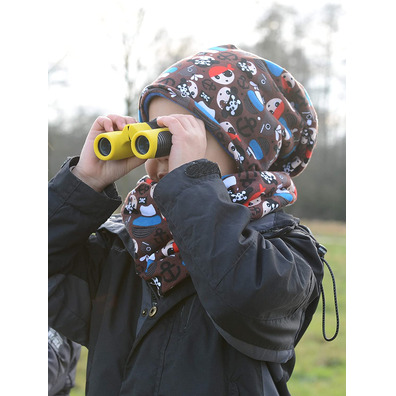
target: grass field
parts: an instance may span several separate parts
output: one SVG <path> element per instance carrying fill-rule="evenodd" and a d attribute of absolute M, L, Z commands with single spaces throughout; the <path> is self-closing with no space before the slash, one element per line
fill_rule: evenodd
<path fill-rule="evenodd" d="M 338 303 L 340 319 L 340 329 L 337 338 L 331 342 L 325 341 L 322 335 L 322 301 L 321 299 L 310 326 L 296 349 L 297 360 L 295 369 L 289 384 L 290 393 L 294 396 L 343 396 L 347 393 L 345 388 L 346 374 L 346 333 L 345 329 L 346 283 L 345 258 L 346 252 L 345 224 L 332 222 L 308 222 L 304 223 L 309 226 L 317 239 L 321 243 L 327 248 L 326 260 L 330 265 L 336 278 Z M 325 269 L 324 287 L 326 300 L 326 332 L 328 338 L 334 334 L 335 324 L 335 311 L 334 307 L 331 277 Z"/>
<path fill-rule="evenodd" d="M 326 258 L 336 276 L 338 301 L 340 318 L 340 329 L 338 337 L 333 342 L 326 342 L 322 335 L 322 300 L 320 302 L 311 324 L 296 349 L 297 359 L 295 370 L 289 384 L 289 390 L 293 396 L 343 396 L 347 393 L 345 389 L 346 371 L 346 357 L 345 353 L 346 343 L 345 319 L 346 275 L 345 267 L 346 247 L 345 224 L 334 222 L 307 221 L 303 223 L 311 229 L 318 241 L 324 245 L 328 251 Z M 324 286 L 326 299 L 326 332 L 328 337 L 333 335 L 335 327 L 335 313 L 332 292 L 332 285 L 329 273 L 325 270 Z M 76 385 L 69 395 L 73 396 L 83 396 L 85 387 L 85 371 L 87 351 L 83 348 L 77 370 Z"/>

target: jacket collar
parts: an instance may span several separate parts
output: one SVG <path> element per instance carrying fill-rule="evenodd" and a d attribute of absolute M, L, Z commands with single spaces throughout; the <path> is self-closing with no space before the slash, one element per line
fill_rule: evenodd
<path fill-rule="evenodd" d="M 113 234 L 118 235 L 125 247 L 132 257 L 135 257 L 135 251 L 133 242 L 130 236 L 127 231 L 120 214 L 114 214 L 103 224 L 99 227 L 99 231 L 104 230 Z"/>
<path fill-rule="evenodd" d="M 269 214 L 257 220 L 251 222 L 250 226 L 264 235 L 273 236 L 282 234 L 296 228 L 301 223 L 299 219 L 281 210 Z M 100 231 L 104 229 L 113 234 L 117 234 L 130 254 L 134 257 L 134 247 L 133 242 L 125 227 L 120 214 L 114 214 L 99 228 Z"/>

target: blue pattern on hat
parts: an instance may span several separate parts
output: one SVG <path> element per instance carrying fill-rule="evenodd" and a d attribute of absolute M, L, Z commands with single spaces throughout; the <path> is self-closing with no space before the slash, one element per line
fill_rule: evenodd
<path fill-rule="evenodd" d="M 276 64 L 270 61 L 266 60 L 265 59 L 266 66 L 267 64 L 268 69 L 272 74 L 276 76 L 280 76 L 284 70 L 283 68 Z"/>

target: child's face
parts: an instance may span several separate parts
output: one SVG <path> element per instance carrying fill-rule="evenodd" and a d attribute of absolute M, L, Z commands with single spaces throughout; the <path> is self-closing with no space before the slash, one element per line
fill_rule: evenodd
<path fill-rule="evenodd" d="M 207 145 L 205 154 L 205 158 L 218 164 L 222 175 L 231 174 L 236 173 L 236 165 L 234 159 L 229 156 L 211 134 L 206 131 Z M 191 114 L 188 110 L 169 100 L 161 97 L 156 97 L 150 102 L 149 109 L 149 116 L 150 120 L 162 116 L 176 114 Z M 168 156 L 156 159 L 148 159 L 145 164 L 146 171 L 151 179 L 157 182 L 168 173 Z"/>

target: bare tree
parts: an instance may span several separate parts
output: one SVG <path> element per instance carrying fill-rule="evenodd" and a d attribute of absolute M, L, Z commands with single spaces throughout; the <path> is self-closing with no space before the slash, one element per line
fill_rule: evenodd
<path fill-rule="evenodd" d="M 131 33 L 122 32 L 122 40 L 124 52 L 123 57 L 123 68 L 126 87 L 125 102 L 126 110 L 126 114 L 130 115 L 134 114 L 137 104 L 137 90 L 136 83 L 142 69 L 142 65 L 140 59 L 137 55 L 136 43 L 139 38 L 145 13 L 144 9 L 140 8 L 136 15 L 136 22 L 134 25 L 134 31 Z"/>
<path fill-rule="evenodd" d="M 63 57 L 50 64 L 48 70 L 48 84 L 49 86 L 54 85 L 60 85 L 67 86 L 67 84 L 68 86 L 66 74 L 67 76 L 67 69 L 64 64 L 64 60 L 66 59 L 67 55 L 66 53 Z"/>
<path fill-rule="evenodd" d="M 324 109 L 330 109 L 330 100 L 332 85 L 334 77 L 333 59 L 334 57 L 334 35 L 338 29 L 338 20 L 341 10 L 341 6 L 336 4 L 326 4 L 323 8 L 322 12 L 324 25 L 326 33 L 323 39 L 323 47 L 324 51 L 323 62 L 323 68 L 322 72 L 323 80 L 322 92 L 320 106 Z M 330 117 L 331 115 L 329 111 L 323 111 L 321 115 L 321 133 L 323 137 L 323 141 L 326 146 L 329 144 L 330 137 L 332 129 L 330 129 Z"/>

